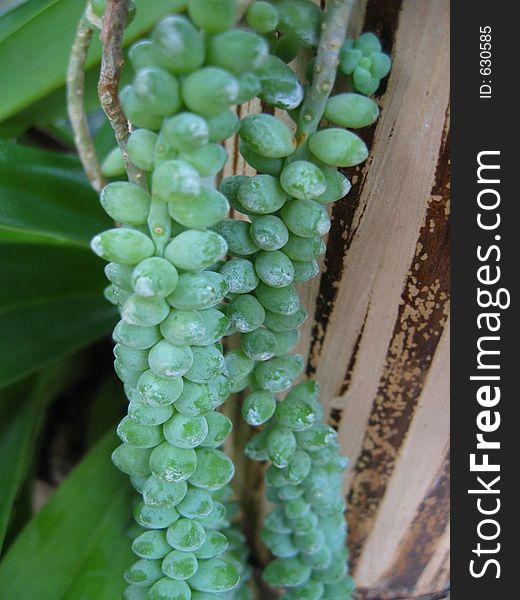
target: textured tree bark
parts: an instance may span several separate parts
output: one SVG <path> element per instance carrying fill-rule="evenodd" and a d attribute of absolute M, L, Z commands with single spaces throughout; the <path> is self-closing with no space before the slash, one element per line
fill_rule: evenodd
<path fill-rule="evenodd" d="M 366 29 L 377 32 L 393 58 L 393 70 L 376 97 L 382 114 L 375 127 L 360 132 L 372 149 L 369 160 L 358 169 L 344 171 L 354 183 L 350 194 L 332 207 L 332 225 L 319 279 L 300 287 L 303 304 L 309 309 L 309 319 L 304 326 L 298 350 L 307 358 L 307 375 L 319 379 L 329 421 L 338 431 L 343 451 L 351 460 L 343 491 L 349 503 L 348 519 L 351 568 L 359 585 L 359 597 L 368 600 L 444 599 L 449 589 L 449 419 L 448 415 L 449 335 L 449 0 L 367 0 L 358 3 L 349 28 L 352 34 Z M 256 540 L 256 561 L 265 560 L 265 552 L 258 540 L 258 524 L 266 506 L 261 501 L 259 468 L 249 464 L 240 485 L 245 500 L 250 538 Z M 230 143 L 230 170 L 250 174 L 236 150 L 236 144 Z M 242 115 L 259 110 L 255 103 L 241 108 Z M 240 431 L 237 436 L 243 440 L 247 432 Z"/>

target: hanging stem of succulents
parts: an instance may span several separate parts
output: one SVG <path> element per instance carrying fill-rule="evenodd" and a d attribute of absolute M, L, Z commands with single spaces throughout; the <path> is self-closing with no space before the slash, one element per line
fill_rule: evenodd
<path fill-rule="evenodd" d="M 290 157 L 290 161 L 304 158 L 306 151 L 307 141 L 310 135 L 316 131 L 324 113 L 326 103 L 333 89 L 339 60 L 339 52 L 345 37 L 348 22 L 355 0 L 328 0 L 313 72 L 313 79 L 301 108 L 296 134 L 298 145 L 296 152 Z"/>
<path fill-rule="evenodd" d="M 98 83 L 98 93 L 101 105 L 110 122 L 123 158 L 125 162 L 129 181 L 146 189 L 146 182 L 145 173 L 134 165 L 128 158 L 127 143 L 130 132 L 129 124 L 119 101 L 118 89 L 121 72 L 124 65 L 123 50 L 123 38 L 125 26 L 127 20 L 129 0 L 107 0 L 106 4 L 101 33 L 101 40 L 103 48 L 100 76 Z"/>
<path fill-rule="evenodd" d="M 67 108 L 77 150 L 85 172 L 94 190 L 99 193 L 106 183 L 102 173 L 88 125 L 84 104 L 84 95 L 85 81 L 84 68 L 93 33 L 93 26 L 85 13 L 79 21 L 69 60 L 67 75 Z"/>

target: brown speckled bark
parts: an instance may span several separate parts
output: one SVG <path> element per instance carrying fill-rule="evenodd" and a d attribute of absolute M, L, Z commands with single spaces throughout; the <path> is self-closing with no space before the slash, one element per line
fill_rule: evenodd
<path fill-rule="evenodd" d="M 320 277 L 299 287 L 310 316 L 303 328 L 298 350 L 307 358 L 307 373 L 319 380 L 329 421 L 338 431 L 343 451 L 351 458 L 343 490 L 349 502 L 348 520 L 353 573 L 358 583 L 360 600 L 441 600 L 449 591 L 449 475 L 447 458 L 449 445 L 448 389 L 449 369 L 449 9 L 448 0 L 361 0 L 354 9 L 349 33 L 370 30 L 380 34 L 385 49 L 393 54 L 393 70 L 376 94 L 382 116 L 373 127 L 359 131 L 372 150 L 368 161 L 359 168 L 344 170 L 354 185 L 348 196 L 332 207 L 332 225 Z M 242 483 L 251 511 L 250 535 L 257 540 L 257 557 L 264 557 L 254 529 L 266 505 L 257 507 L 260 467 L 249 464 L 247 476 Z M 235 147 L 230 163 L 239 169 L 244 168 Z M 259 106 L 253 104 L 241 108 L 242 117 L 247 111 L 258 112 Z M 264 589 L 261 600 L 270 598 Z"/>

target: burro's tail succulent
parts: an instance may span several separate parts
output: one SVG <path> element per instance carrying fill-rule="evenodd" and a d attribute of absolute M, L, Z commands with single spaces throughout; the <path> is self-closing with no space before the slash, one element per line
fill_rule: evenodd
<path fill-rule="evenodd" d="M 330 0 L 325 13 L 308 0 L 255 1 L 245 4 L 229 0 L 192 0 L 176 3 L 178 11 L 157 23 L 149 38 L 135 42 L 128 53 L 134 70 L 133 82 L 120 91 L 121 104 L 134 129 L 128 141 L 128 160 L 145 175 L 137 182 L 112 181 L 101 192 L 101 204 L 117 225 L 92 239 L 92 251 L 108 261 L 106 298 L 120 308 L 121 319 L 114 329 L 115 368 L 130 404 L 117 430 L 122 443 L 113 453 L 113 463 L 128 476 L 140 496 L 133 513 L 141 531 L 131 545 L 138 559 L 126 572 L 126 600 L 239 600 L 251 597 L 247 543 L 235 520 L 240 508 L 231 500 L 234 463 L 221 448 L 234 425 L 219 409 L 233 393 L 245 392 L 241 414 L 249 425 L 261 428 L 246 445 L 248 458 L 271 462 L 266 471 L 266 495 L 275 506 L 266 518 L 261 539 L 275 557 L 262 573 L 267 584 L 284 589 L 284 600 L 348 600 L 354 586 L 347 567 L 345 508 L 340 486 L 346 461 L 341 455 L 335 431 L 326 424 L 315 381 L 295 383 L 304 370 L 303 356 L 291 353 L 299 338 L 298 327 L 307 319 L 296 286 L 316 276 L 330 226 L 329 204 L 344 199 L 352 186 L 344 170 L 362 163 L 369 153 L 364 141 L 351 130 L 373 125 L 380 110 L 371 97 L 391 64 L 373 33 L 345 41 L 345 32 L 352 1 Z M 219 177 L 229 156 L 221 143 L 238 133 L 240 153 L 257 175 Z M 301 50 L 314 52 L 304 87 L 288 64 Z M 238 118 L 235 106 L 259 97 L 269 111 Z M 122 158 L 116 150 L 105 163 L 107 174 L 116 175 Z M 345 91 L 331 96 L 337 73 Z M 236 343 L 228 350 L 227 337 L 235 335 Z"/>

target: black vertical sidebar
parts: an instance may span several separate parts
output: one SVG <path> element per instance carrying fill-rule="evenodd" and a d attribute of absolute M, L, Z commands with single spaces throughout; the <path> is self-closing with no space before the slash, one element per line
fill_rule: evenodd
<path fill-rule="evenodd" d="M 519 217 L 520 185 L 514 186 L 514 178 L 520 175 L 520 113 L 516 90 L 520 77 L 515 47 L 520 37 L 519 27 L 510 2 L 465 1 L 452 2 L 452 59 L 451 70 L 452 92 L 452 333 L 451 396 L 452 480 L 452 541 L 451 545 L 452 587 L 451 600 L 502 600 L 520 597 L 518 578 L 520 571 L 517 548 L 520 516 L 520 425 L 517 408 L 520 402 L 520 337 L 518 298 L 514 288 L 520 272 L 520 222 Z"/>

